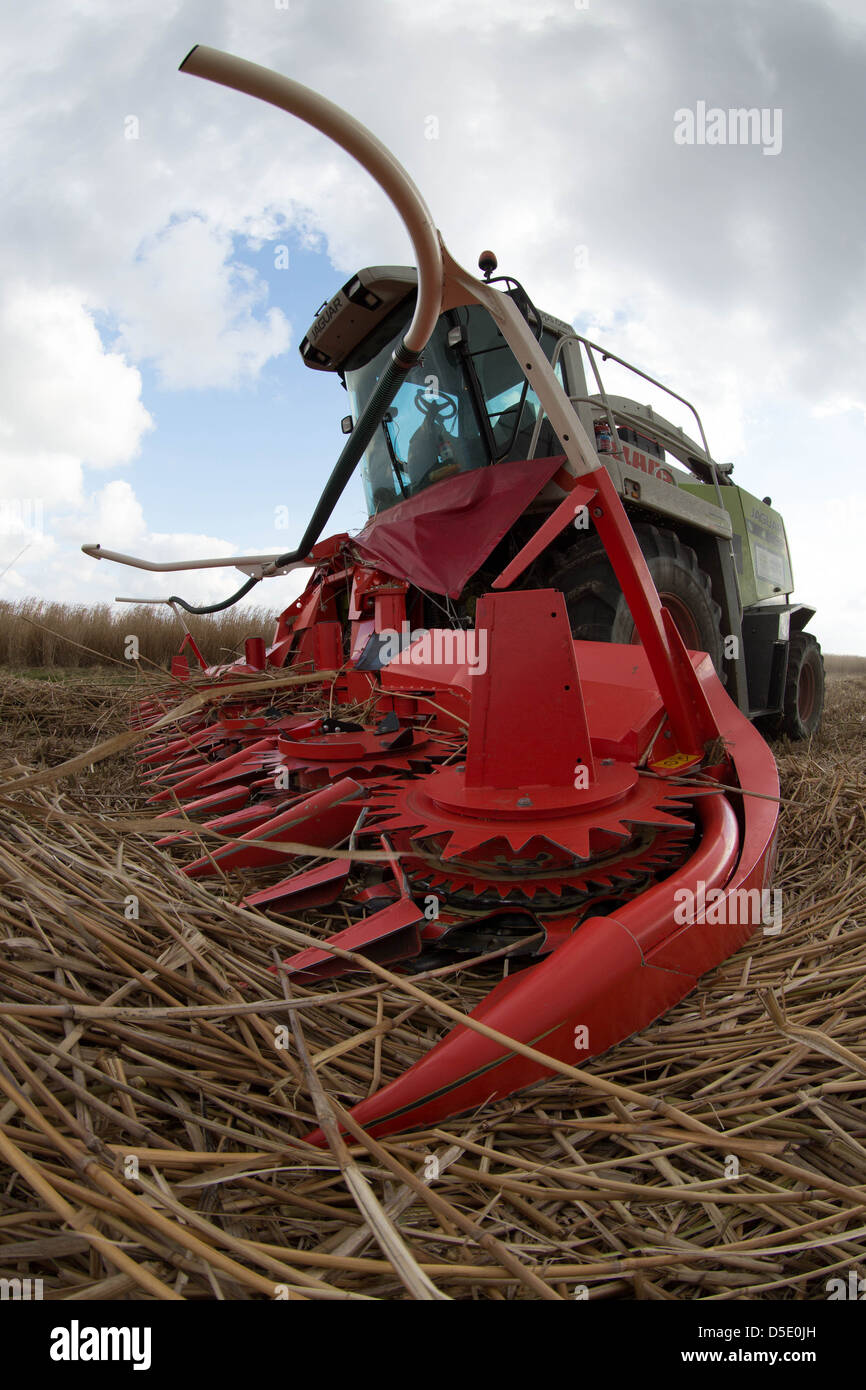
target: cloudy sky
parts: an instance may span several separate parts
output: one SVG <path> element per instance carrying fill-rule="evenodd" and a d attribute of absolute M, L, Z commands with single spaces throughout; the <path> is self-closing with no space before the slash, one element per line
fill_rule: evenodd
<path fill-rule="evenodd" d="M 295 349 L 320 304 L 360 265 L 407 260 L 408 247 L 394 212 L 366 175 L 320 136 L 272 108 L 176 71 L 194 42 L 225 49 L 298 78 L 346 107 L 391 147 L 421 188 L 454 255 L 469 267 L 487 245 L 541 305 L 673 385 L 700 406 L 715 457 L 734 461 L 736 480 L 783 511 L 792 547 L 797 596 L 820 609 L 812 625 L 827 651 L 866 653 L 866 586 L 862 577 L 866 392 L 866 202 L 862 151 L 866 117 L 866 8 L 857 0 L 397 0 L 33 0 L 0 18 L 3 138 L 0 316 L 0 599 L 40 595 L 85 602 L 170 591 L 173 582 L 84 558 L 82 541 L 158 558 L 280 550 L 296 542 L 343 441 L 338 428 L 346 399 L 336 378 L 304 369 Z M 681 142 L 683 111 L 765 109 L 766 137 L 747 143 Z M 174 581 L 194 602 L 223 598 L 241 579 L 232 569 Z M 332 529 L 358 529 L 364 516 L 359 484 L 342 501 Z M 255 591 L 254 598 L 279 607 L 298 587 L 292 576 Z"/>

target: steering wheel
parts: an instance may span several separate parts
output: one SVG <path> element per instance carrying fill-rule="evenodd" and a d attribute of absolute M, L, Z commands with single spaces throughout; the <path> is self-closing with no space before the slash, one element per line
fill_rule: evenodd
<path fill-rule="evenodd" d="M 433 423 L 450 421 L 457 415 L 457 402 L 453 398 L 446 396 L 441 399 L 430 396 L 425 388 L 416 392 L 414 399 L 416 406 L 420 413 Z"/>
<path fill-rule="evenodd" d="M 413 491 L 417 491 L 450 474 L 459 471 L 459 463 L 453 457 L 453 446 L 458 442 L 452 439 L 446 428 L 446 423 L 456 417 L 458 408 L 456 400 L 448 396 L 431 396 L 427 388 L 416 391 L 414 398 L 416 407 L 423 418 L 411 438 L 407 459 L 407 468 Z M 452 456 L 452 462 L 436 464 L 441 441 L 445 441 Z"/>

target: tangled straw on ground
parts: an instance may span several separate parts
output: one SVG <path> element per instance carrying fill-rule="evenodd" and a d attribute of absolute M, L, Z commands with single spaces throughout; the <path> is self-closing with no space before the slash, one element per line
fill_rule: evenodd
<path fill-rule="evenodd" d="M 518 1298 L 777 1298 L 825 1298 L 827 1279 L 866 1266 L 866 1051 L 861 1038 L 866 985 L 866 755 L 863 750 L 866 682 L 849 677 L 832 683 L 825 732 L 810 749 L 779 747 L 785 802 L 777 883 L 783 890 L 783 929 L 779 936 L 757 936 L 661 1021 L 579 1072 L 567 1069 L 531 1091 L 442 1127 L 376 1143 L 357 1130 L 331 1152 L 313 1152 L 300 1139 L 312 1121 L 331 1119 L 417 1058 L 490 984 L 475 971 L 403 979 L 383 971 L 285 995 L 271 965 L 317 927 L 317 913 L 272 922 L 177 874 L 141 818 L 131 756 L 119 755 L 70 780 L 28 787 L 0 797 L 0 1158 L 5 1168 L 0 1205 L 0 1277 L 42 1279 L 46 1298 Z M 2 782 L 7 783 L 126 727 L 131 694 L 124 685 L 90 677 L 58 685 L 6 677 L 0 683 Z"/>

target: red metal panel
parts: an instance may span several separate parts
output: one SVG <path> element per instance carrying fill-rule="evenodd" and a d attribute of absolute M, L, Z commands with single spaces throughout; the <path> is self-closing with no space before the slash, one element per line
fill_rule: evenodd
<path fill-rule="evenodd" d="M 329 905 L 337 900 L 345 885 L 352 867 L 351 859 L 332 859 L 312 869 L 302 870 L 277 884 L 252 894 L 243 900 L 243 906 L 265 910 L 289 913 L 303 907 Z"/>
<path fill-rule="evenodd" d="M 568 525 L 573 524 L 579 509 L 586 509 L 595 495 L 596 488 L 577 482 L 568 495 L 509 564 L 493 582 L 492 587 L 496 590 L 510 586 L 542 552 Z"/>
<path fill-rule="evenodd" d="M 454 476 L 372 518 L 354 543 L 359 553 L 389 572 L 433 592 L 458 597 L 467 581 L 562 465 L 564 455 L 555 458 L 505 463 Z"/>
<path fill-rule="evenodd" d="M 266 647 L 263 637 L 250 637 L 245 640 L 245 661 L 247 666 L 254 670 L 264 670 L 266 665 Z"/>
<path fill-rule="evenodd" d="M 329 938 L 329 943 L 342 949 L 357 952 L 383 965 L 405 959 L 417 954 L 420 944 L 419 934 L 425 920 L 424 915 L 409 898 L 402 898 L 396 902 L 367 917 Z M 302 974 L 312 979 L 325 979 L 361 969 L 321 949 L 311 948 L 286 959 L 284 966 L 292 974 Z"/>
<path fill-rule="evenodd" d="M 466 761 L 466 787 L 526 788 L 536 785 L 574 789 L 576 764 L 584 764 L 590 779 L 594 778 L 594 766 L 573 643 L 563 595 L 555 590 L 531 590 L 502 594 L 486 594 L 477 605 L 476 632 L 485 636 L 485 664 L 473 678 L 469 739 Z"/>
<path fill-rule="evenodd" d="M 265 840 L 286 841 L 312 846 L 329 847 L 342 841 L 353 829 L 360 811 L 358 800 L 363 794 L 361 786 L 348 777 L 294 803 L 287 809 L 272 816 L 245 835 L 186 866 L 183 872 L 192 877 L 211 875 L 219 871 L 232 871 L 243 868 L 267 866 L 294 857 L 293 851 L 282 848 L 271 848 L 258 842 Z"/>
<path fill-rule="evenodd" d="M 585 920 L 570 938 L 543 961 L 497 985 L 474 1012 L 476 1019 L 559 1060 L 579 1062 L 598 1054 L 643 1027 L 690 991 L 698 976 L 728 957 L 759 923 L 747 920 L 722 929 L 698 922 L 684 930 L 675 920 L 676 894 L 683 888 L 723 888 L 728 899 L 742 887 L 764 886 L 771 870 L 778 810 L 778 778 L 772 753 L 758 732 L 735 707 L 706 661 L 699 682 L 734 762 L 727 777 L 762 795 L 741 797 L 741 828 L 729 799 L 722 794 L 695 798 L 702 822 L 702 836 L 690 861 L 610 916 Z M 379 1135 L 429 1124 L 509 1094 L 544 1077 L 544 1065 L 508 1052 L 466 1027 L 458 1027 L 407 1072 L 352 1111 L 358 1121 Z M 317 1130 L 310 1142 L 324 1142 Z"/>

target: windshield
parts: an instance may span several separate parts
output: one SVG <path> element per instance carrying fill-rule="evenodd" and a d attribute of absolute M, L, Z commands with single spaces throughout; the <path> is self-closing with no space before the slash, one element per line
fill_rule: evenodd
<path fill-rule="evenodd" d="M 446 478 L 496 462 L 527 459 L 540 405 L 495 323 L 481 306 L 471 306 L 441 316 L 420 361 L 410 370 L 364 456 L 362 474 L 369 514 L 374 514 Z M 405 322 L 366 364 L 345 370 L 345 378 L 355 421 L 359 418 L 405 329 Z M 543 424 L 535 454 L 540 457 L 562 452 L 549 423 Z M 557 339 L 554 334 L 545 329 L 541 342 L 549 358 Z"/>

